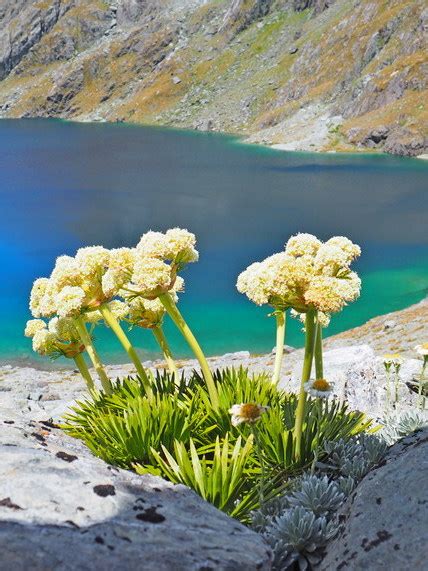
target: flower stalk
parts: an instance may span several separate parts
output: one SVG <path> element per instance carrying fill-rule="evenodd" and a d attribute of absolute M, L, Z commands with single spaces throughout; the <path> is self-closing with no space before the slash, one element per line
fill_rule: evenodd
<path fill-rule="evenodd" d="M 82 316 L 78 316 L 75 321 L 76 328 L 96 371 L 106 394 L 108 395 L 112 394 L 112 385 L 105 371 L 100 358 L 92 342 L 92 340 L 86 328 L 86 326 Z"/>
<path fill-rule="evenodd" d="M 284 349 L 285 338 L 286 328 L 286 312 L 284 311 L 278 310 L 274 313 L 276 321 L 276 353 L 274 367 L 274 371 L 272 379 L 272 384 L 277 385 L 280 379 L 280 375 L 283 357 Z"/>
<path fill-rule="evenodd" d="M 91 391 L 95 389 L 95 385 L 88 368 L 82 353 L 77 353 L 73 358 L 76 365 L 81 375 L 85 381 L 87 385 L 88 390 Z"/>
<path fill-rule="evenodd" d="M 299 397 L 295 420 L 294 433 L 296 445 L 295 450 L 296 459 L 300 459 L 301 453 L 301 447 L 302 433 L 304 417 L 306 397 L 305 384 L 309 379 L 311 374 L 314 351 L 316 333 L 315 318 L 316 312 L 312 310 L 309 310 L 306 315 L 305 326 L 306 334 L 304 359 Z"/>
<path fill-rule="evenodd" d="M 160 294 L 159 298 L 172 320 L 182 334 L 191 349 L 195 355 L 200 365 L 207 387 L 213 409 L 217 411 L 219 408 L 219 398 L 216 386 L 206 358 L 198 342 L 177 307 L 170 293 Z"/>
<path fill-rule="evenodd" d="M 103 304 L 99 309 L 105 321 L 115 334 L 123 347 L 132 361 L 143 384 L 147 395 L 152 395 L 152 390 L 149 378 L 137 354 L 135 349 L 124 332 L 118 321 L 107 305 Z"/>
<path fill-rule="evenodd" d="M 314 355 L 315 369 L 315 379 L 324 379 L 323 358 L 322 331 L 322 327 L 320 323 L 317 318 L 316 329 L 316 334 Z"/>
<path fill-rule="evenodd" d="M 168 343 L 162 328 L 161 326 L 157 326 L 152 329 L 153 334 L 159 345 L 162 350 L 169 372 L 173 375 L 174 381 L 177 386 L 179 383 L 179 377 L 176 365 L 174 360 Z"/>

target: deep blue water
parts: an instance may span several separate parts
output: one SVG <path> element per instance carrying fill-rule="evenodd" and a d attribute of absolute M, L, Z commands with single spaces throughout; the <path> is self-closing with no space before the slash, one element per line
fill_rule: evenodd
<path fill-rule="evenodd" d="M 346 235 L 361 245 L 364 253 L 357 266 L 363 277 L 363 296 L 333 320 L 329 334 L 355 326 L 380 313 L 402 308 L 426 296 L 428 285 L 428 188 L 428 164 L 420 160 L 386 156 L 289 153 L 240 144 L 233 137 L 125 125 L 81 124 L 44 120 L 0 120 L 0 253 L 1 257 L 0 304 L 1 318 L 0 361 L 32 360 L 31 342 L 21 334 L 27 318 L 28 293 L 34 278 L 49 274 L 57 255 L 72 254 L 82 245 L 102 244 L 108 247 L 133 246 L 143 232 L 182 225 L 197 234 L 201 261 L 185 270 L 186 292 L 181 298 L 181 308 L 208 354 L 244 349 L 259 352 L 270 350 L 274 343 L 273 322 L 266 317 L 267 309 L 257 308 L 235 291 L 236 276 L 250 263 L 281 249 L 288 236 L 299 231 L 314 233 L 324 239 L 336 234 Z M 106 361 L 123 358 L 109 332 L 100 330 L 96 337 Z M 151 356 L 156 347 L 149 332 L 131 332 L 136 344 L 143 349 L 143 356 Z M 177 355 L 187 355 L 186 347 L 168 323 L 167 330 Z M 297 322 L 290 323 L 288 344 L 301 345 L 303 340 Z"/>

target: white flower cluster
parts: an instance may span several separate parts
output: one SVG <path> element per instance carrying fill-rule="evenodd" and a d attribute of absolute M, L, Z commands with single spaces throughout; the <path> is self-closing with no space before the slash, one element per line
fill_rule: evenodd
<path fill-rule="evenodd" d="M 177 288 L 176 284 L 177 274 L 183 267 L 189 263 L 197 261 L 199 256 L 195 248 L 196 240 L 195 235 L 183 229 L 173 228 L 164 233 L 151 231 L 143 235 L 136 248 L 136 258 L 131 280 L 134 288 L 138 289 L 141 296 L 147 299 L 154 299 L 165 292 L 181 289 L 181 285 Z"/>
<path fill-rule="evenodd" d="M 129 303 L 129 310 L 128 321 L 133 325 L 149 329 L 161 326 L 162 324 L 165 313 L 165 309 L 159 299 L 149 300 L 138 297 L 133 299 Z"/>
<path fill-rule="evenodd" d="M 297 313 L 305 313 L 312 308 L 326 315 L 322 318 L 325 323 L 331 313 L 340 312 L 346 304 L 357 299 L 360 293 L 361 282 L 357 274 L 350 270 L 350 265 L 360 254 L 360 248 L 345 237 L 336 236 L 323 243 L 311 234 L 298 234 L 289 239 L 283 252 L 272 255 L 261 262 L 251 264 L 238 278 L 237 289 L 258 305 L 269 304 L 278 309 L 294 308 Z"/>
<path fill-rule="evenodd" d="M 115 250 L 108 250 L 100 246 L 93 246 L 79 249 L 75 257 L 67 256 L 61 256 L 57 259 L 53 270 L 49 278 L 40 278 L 34 282 L 30 298 L 30 309 L 34 317 L 44 317 L 48 318 L 54 315 L 65 318 L 75 317 L 86 311 L 90 311 L 109 301 L 129 279 L 132 268 L 133 256 L 131 250 L 126 248 Z"/>
<path fill-rule="evenodd" d="M 39 278 L 34 282 L 30 298 L 30 309 L 34 318 L 50 318 L 56 315 L 62 318 L 73 318 L 84 314 L 86 321 L 94 323 L 102 319 L 98 309 L 103 304 L 116 301 L 110 308 L 120 320 L 130 311 L 128 306 L 118 306 L 117 297 L 126 298 L 131 294 L 153 300 L 163 293 L 180 291 L 183 287 L 183 280 L 177 277 L 177 273 L 188 263 L 198 260 L 198 253 L 195 248 L 196 237 L 185 229 L 173 228 L 164 233 L 151 231 L 145 234 L 135 248 L 121 248 L 109 250 L 101 246 L 95 246 L 80 248 L 74 257 L 61 255 L 56 261 L 55 266 L 49 278 Z"/>
<path fill-rule="evenodd" d="M 25 336 L 32 338 L 33 350 L 41 355 L 46 355 L 54 358 L 62 355 L 66 357 L 71 358 L 82 352 L 84 349 L 74 324 L 73 320 L 68 318 L 54 317 L 47 323 L 40 319 L 32 319 L 27 322 L 25 330 Z"/>

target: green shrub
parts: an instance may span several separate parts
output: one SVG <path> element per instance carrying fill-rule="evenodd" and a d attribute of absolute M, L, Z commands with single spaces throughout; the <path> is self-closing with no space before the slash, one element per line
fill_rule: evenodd
<path fill-rule="evenodd" d="M 250 375 L 247 370 L 242 368 L 217 371 L 213 375 L 219 395 L 219 407 L 216 411 L 211 405 L 208 391 L 204 379 L 195 371 L 186 382 L 183 376 L 177 385 L 169 373 L 157 373 L 151 384 L 152 394 L 147 394 L 146 385 L 138 378 L 129 377 L 113 383 L 112 394 L 92 393 L 93 399 L 79 402 L 65 418 L 64 431 L 84 441 L 93 452 L 111 464 L 145 473 L 159 475 L 173 482 L 187 485 L 216 506 L 235 517 L 247 522 L 250 512 L 259 507 L 261 498 L 265 501 L 274 497 L 283 491 L 291 477 L 298 475 L 316 459 L 322 459 L 326 454 L 322 443 L 338 439 L 345 439 L 369 429 L 371 424 L 362 413 L 348 412 L 345 405 L 318 399 L 308 399 L 306 403 L 301 454 L 298 458 L 295 453 L 294 419 L 298 398 L 279 390 L 265 374 Z M 232 425 L 229 410 L 233 404 L 254 403 L 269 407 L 256 424 Z"/>

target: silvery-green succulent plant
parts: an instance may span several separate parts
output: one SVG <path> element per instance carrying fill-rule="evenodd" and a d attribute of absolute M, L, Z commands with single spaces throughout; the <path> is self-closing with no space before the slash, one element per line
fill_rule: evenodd
<path fill-rule="evenodd" d="M 294 562 L 298 562 L 300 569 L 306 569 L 309 563 L 315 563 L 319 558 L 316 550 L 326 544 L 337 532 L 337 525 L 323 516 L 318 517 L 312 512 L 301 506 L 297 506 L 285 510 L 283 514 L 273 519 L 266 529 L 264 535 L 274 552 L 274 563 L 273 568 L 279 570 L 286 569 Z"/>
<path fill-rule="evenodd" d="M 272 521 L 276 517 L 282 514 L 287 509 L 290 507 L 288 495 L 284 494 L 273 499 L 265 503 L 257 510 L 252 513 L 252 526 L 255 531 L 262 532 Z"/>
<path fill-rule="evenodd" d="M 326 475 L 322 477 L 314 475 L 308 475 L 302 478 L 300 488 L 289 495 L 288 500 L 290 506 L 293 507 L 301 506 L 313 512 L 317 516 L 327 515 L 336 511 L 344 501 L 345 495 L 339 489 L 337 485 L 334 481 L 330 481 Z"/>
<path fill-rule="evenodd" d="M 384 427 L 381 433 L 381 435 L 388 445 L 392 445 L 401 438 L 410 434 L 422 428 L 428 424 L 428 421 L 420 412 L 411 410 L 413 411 L 406 411 L 388 416 L 384 422 Z"/>
<path fill-rule="evenodd" d="M 356 486 L 356 482 L 353 478 L 349 476 L 345 477 L 342 476 L 336 481 L 338 488 L 344 495 L 346 499 L 354 490 Z"/>
<path fill-rule="evenodd" d="M 328 456 L 328 463 L 324 464 L 323 467 L 331 470 L 339 475 L 347 477 L 349 476 L 358 481 L 367 474 L 370 469 L 382 459 L 385 454 L 387 449 L 387 445 L 385 441 L 373 435 L 364 434 L 352 439 L 348 441 L 341 440 L 324 443 L 324 449 Z"/>

